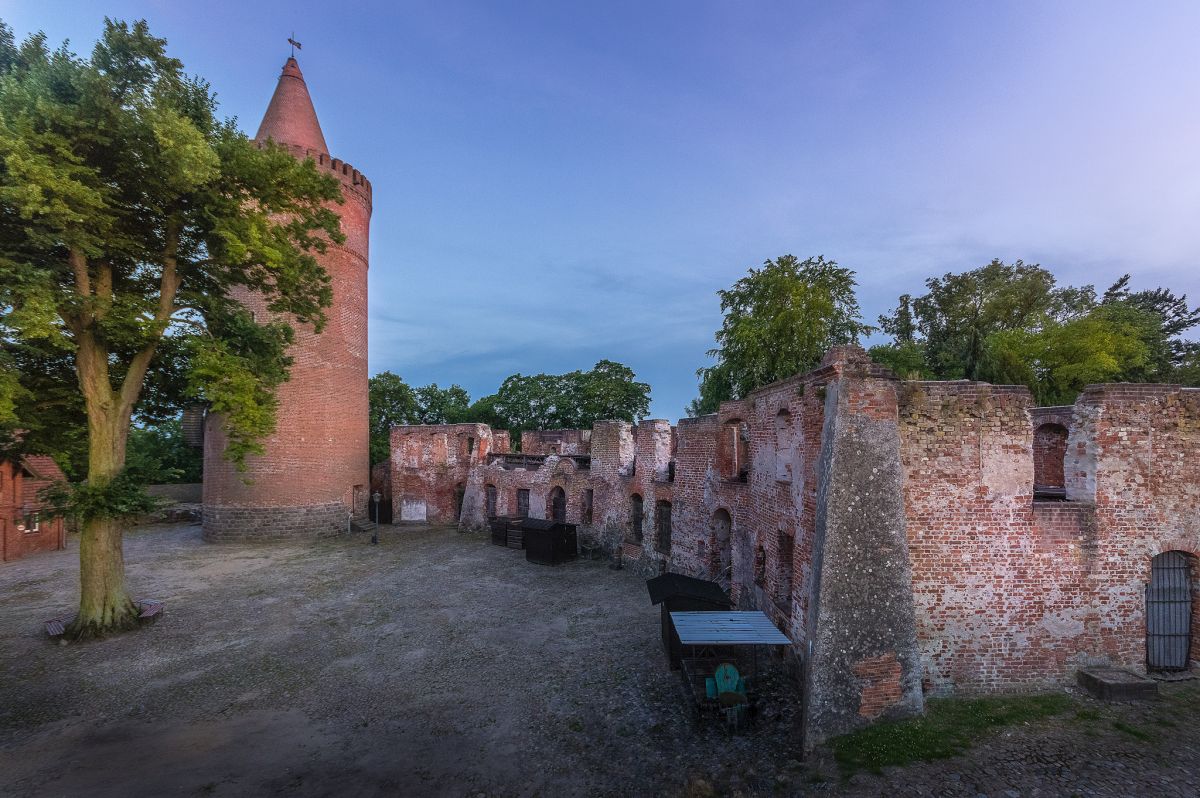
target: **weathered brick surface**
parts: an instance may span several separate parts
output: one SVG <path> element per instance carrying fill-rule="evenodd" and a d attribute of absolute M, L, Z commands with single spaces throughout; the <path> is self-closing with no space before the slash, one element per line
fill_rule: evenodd
<path fill-rule="evenodd" d="M 329 205 L 340 217 L 345 243 L 330 246 L 319 259 L 332 280 L 333 304 L 327 311 L 328 323 L 319 335 L 306 325 L 296 325 L 296 340 L 288 352 L 294 359 L 290 380 L 279 387 L 278 428 L 264 442 L 265 454 L 248 458 L 246 472 L 240 473 L 222 457 L 226 444 L 219 417 L 209 416 L 205 424 L 204 533 L 207 540 L 315 535 L 327 532 L 337 503 L 342 517 L 349 513 L 365 518 L 369 488 L 367 381 L 367 282 L 371 185 L 357 169 L 323 151 L 323 139 L 297 65 L 290 58 L 258 135 L 259 142 L 271 139 L 286 146 L 298 158 L 310 158 L 318 168 L 338 178 L 345 203 Z M 261 297 L 242 290 L 235 296 L 260 316 L 268 313 Z M 303 519 L 313 520 L 312 528 L 303 527 Z"/>
<path fill-rule="evenodd" d="M 455 425 L 395 426 L 391 432 L 391 494 L 393 522 L 457 523 L 461 503 L 465 509 L 469 478 L 476 467 L 485 464 L 497 441 L 490 428 L 481 424 L 459 424 Z M 508 438 L 504 434 L 498 442 L 507 449 Z"/>
<path fill-rule="evenodd" d="M 905 490 L 919 629 L 928 685 L 936 689 L 1005 690 L 1065 682 L 1078 665 L 1109 662 L 1145 671 L 1145 590 L 1152 556 L 1167 550 L 1197 551 L 1200 535 L 1195 507 L 1199 497 L 1200 392 L 1169 386 L 1092 386 L 1070 411 L 1032 408 L 1023 390 L 966 383 L 913 383 L 906 386 L 907 401 L 901 413 L 907 476 Z M 1032 501 L 1037 428 L 1066 421 L 1071 425 L 1063 470 L 1069 502 Z M 1042 461 L 1043 472 L 1054 473 L 1054 464 Z"/>
<path fill-rule="evenodd" d="M 901 664 L 893 651 L 879 656 L 859 661 L 853 665 L 853 673 L 861 682 L 861 698 L 858 713 L 864 719 L 873 720 L 900 701 L 902 694 L 901 678 L 902 674 Z"/>

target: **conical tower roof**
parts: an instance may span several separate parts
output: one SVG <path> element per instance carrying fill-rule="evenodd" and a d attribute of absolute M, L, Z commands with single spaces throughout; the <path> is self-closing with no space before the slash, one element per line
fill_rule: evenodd
<path fill-rule="evenodd" d="M 298 146 L 320 153 L 329 152 L 303 76 L 295 58 L 290 56 L 285 64 L 277 86 L 255 137 L 259 142 L 271 138 L 278 143 Z"/>

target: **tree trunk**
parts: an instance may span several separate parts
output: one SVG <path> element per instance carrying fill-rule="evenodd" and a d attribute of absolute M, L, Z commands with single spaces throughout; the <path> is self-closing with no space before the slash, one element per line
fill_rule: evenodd
<path fill-rule="evenodd" d="M 84 523 L 80 539 L 81 588 L 79 613 L 66 632 L 67 637 L 74 639 L 92 638 L 130 629 L 137 625 L 138 610 L 125 589 L 121 524 L 116 518 L 96 518 Z"/>
<path fill-rule="evenodd" d="M 138 610 L 126 591 L 125 586 L 121 520 L 109 517 L 84 519 L 80 540 L 80 603 L 78 615 L 66 630 L 66 637 L 73 639 L 87 639 L 130 629 L 137 625 Z M 96 408 L 97 412 L 89 412 L 89 484 L 94 487 L 106 486 L 124 468 L 126 445 L 130 421 L 128 412 L 103 412 Z"/>

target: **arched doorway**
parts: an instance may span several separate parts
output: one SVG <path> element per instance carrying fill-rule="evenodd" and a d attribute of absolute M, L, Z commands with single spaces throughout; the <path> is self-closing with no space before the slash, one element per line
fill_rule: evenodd
<path fill-rule="evenodd" d="M 461 520 L 465 496 L 465 487 L 461 482 L 456 486 L 455 493 L 455 520 L 457 521 Z"/>
<path fill-rule="evenodd" d="M 1153 671 L 1176 671 L 1188 669 L 1190 656 L 1192 615 L 1191 556 L 1181 551 L 1168 551 L 1155 556 L 1151 561 L 1151 578 L 1146 590 L 1147 669 Z"/>
<path fill-rule="evenodd" d="M 712 521 L 712 546 L 713 556 L 712 560 L 713 578 L 720 584 L 727 587 L 731 580 L 732 555 L 731 536 L 731 517 L 725 509 L 718 509 L 714 514 Z"/>
<path fill-rule="evenodd" d="M 548 500 L 548 516 L 550 520 L 557 522 L 566 522 L 566 498 L 564 488 L 556 486 L 551 490 Z"/>

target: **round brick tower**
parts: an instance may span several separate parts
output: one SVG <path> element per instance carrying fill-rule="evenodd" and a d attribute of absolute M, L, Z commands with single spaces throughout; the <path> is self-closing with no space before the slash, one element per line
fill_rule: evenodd
<path fill-rule="evenodd" d="M 331 157 L 299 66 L 294 58 L 288 58 L 255 140 L 271 140 L 288 148 L 297 159 L 309 158 L 340 181 L 345 203 L 331 206 L 340 215 L 345 244 L 331 245 L 320 260 L 332 279 L 333 301 L 324 330 L 317 335 L 309 325 L 297 325 L 290 380 L 280 386 L 277 431 L 264 441 L 265 454 L 247 457 L 247 471 L 239 473 L 223 456 L 225 444 L 219 417 L 206 418 L 204 447 L 203 527 L 206 540 L 259 539 L 317 536 L 346 530 L 350 513 L 365 518 L 369 485 L 367 319 L 368 234 L 371 211 L 371 187 L 367 179 L 347 163 Z M 258 314 L 267 313 L 260 296 L 242 291 L 237 297 Z"/>

